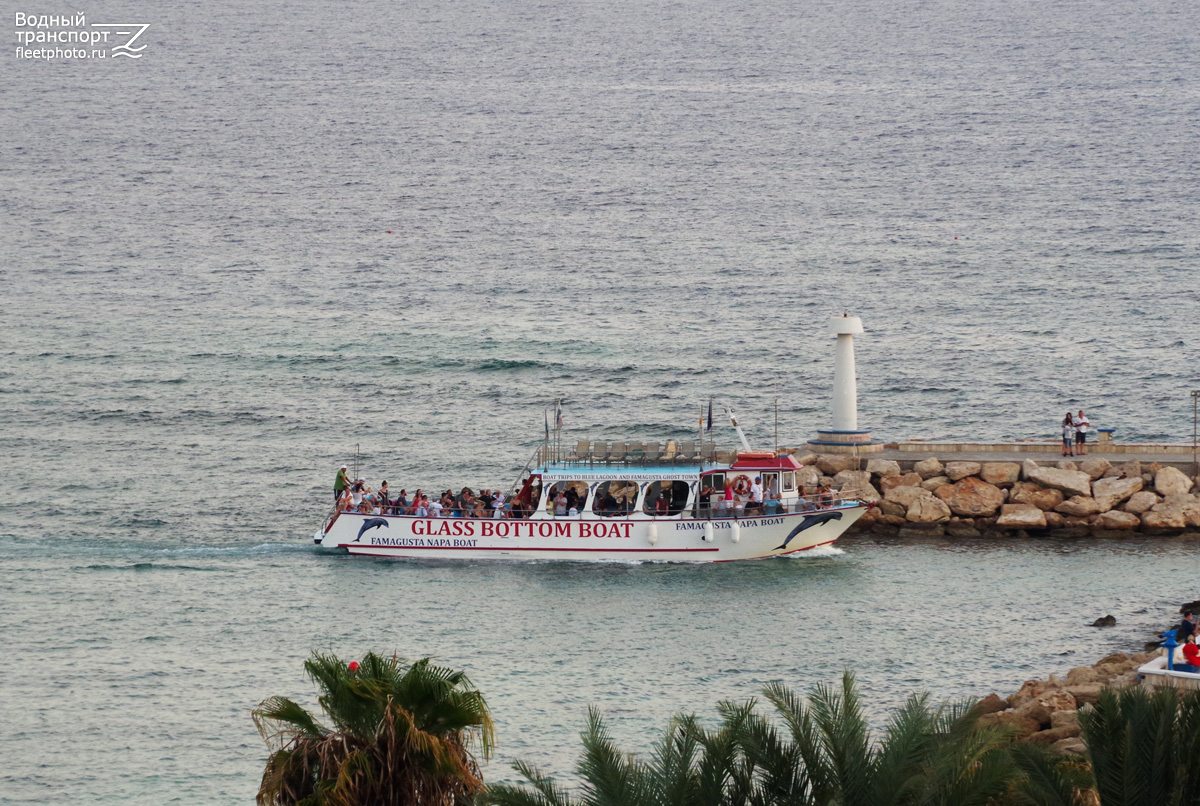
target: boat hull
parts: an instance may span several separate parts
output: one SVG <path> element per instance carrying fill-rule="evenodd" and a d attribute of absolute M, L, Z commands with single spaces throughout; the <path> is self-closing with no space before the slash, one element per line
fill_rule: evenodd
<path fill-rule="evenodd" d="M 599 518 L 537 516 L 529 519 L 430 518 L 343 513 L 313 539 L 319 545 L 361 555 L 402 558 L 689 562 L 715 562 L 789 555 L 832 543 L 866 511 L 866 505 L 856 504 L 821 510 L 756 517 L 699 519 L 679 518 Z"/>

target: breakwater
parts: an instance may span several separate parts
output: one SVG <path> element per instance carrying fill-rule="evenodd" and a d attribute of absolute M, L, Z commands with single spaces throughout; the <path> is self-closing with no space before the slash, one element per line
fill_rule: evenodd
<path fill-rule="evenodd" d="M 854 531 L 905 536 L 948 535 L 958 537 L 1045 535 L 1115 537 L 1134 534 L 1163 535 L 1200 534 L 1200 498 L 1190 462 L 1145 461 L 1134 457 L 1115 462 L 1101 455 L 1058 460 L 1044 454 L 1018 461 L 968 460 L 957 454 L 903 458 L 899 451 L 894 458 L 808 453 L 794 457 L 802 464 L 801 485 L 857 488 L 865 499 L 877 505 L 855 524 Z"/>

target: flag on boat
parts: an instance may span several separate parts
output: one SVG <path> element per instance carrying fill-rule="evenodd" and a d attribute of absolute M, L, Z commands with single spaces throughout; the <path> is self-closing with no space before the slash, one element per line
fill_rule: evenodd
<path fill-rule="evenodd" d="M 713 428 L 713 416 L 712 401 L 711 397 L 708 404 L 707 419 L 707 432 L 711 433 Z"/>

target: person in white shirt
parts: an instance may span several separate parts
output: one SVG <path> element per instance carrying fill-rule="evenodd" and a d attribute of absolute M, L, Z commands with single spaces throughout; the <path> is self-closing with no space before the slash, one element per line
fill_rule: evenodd
<path fill-rule="evenodd" d="M 756 510 L 761 512 L 763 508 L 763 500 L 764 496 L 763 487 L 761 481 L 761 477 L 755 477 L 750 488 L 750 496 L 751 506 Z"/>
<path fill-rule="evenodd" d="M 1082 410 L 1079 410 L 1077 415 L 1073 419 L 1073 424 L 1075 431 L 1075 453 L 1078 455 L 1086 455 L 1086 439 L 1088 430 L 1090 426 L 1090 422 Z"/>

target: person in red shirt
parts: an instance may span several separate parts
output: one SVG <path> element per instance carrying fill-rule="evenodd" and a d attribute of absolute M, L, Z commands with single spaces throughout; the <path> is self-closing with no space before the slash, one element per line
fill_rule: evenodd
<path fill-rule="evenodd" d="M 1177 671 L 1200 673 L 1200 648 L 1194 642 L 1194 636 L 1189 636 L 1186 643 L 1182 646 L 1182 653 L 1186 662 L 1185 664 L 1178 664 L 1173 668 Z"/>

